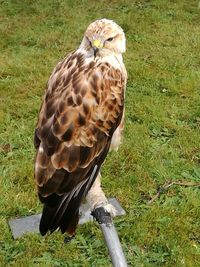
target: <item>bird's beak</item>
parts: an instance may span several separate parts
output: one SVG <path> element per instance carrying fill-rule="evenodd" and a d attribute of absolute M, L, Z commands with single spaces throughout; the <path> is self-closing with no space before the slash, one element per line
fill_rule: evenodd
<path fill-rule="evenodd" d="M 100 50 L 99 49 L 103 48 L 103 44 L 99 39 L 95 39 L 92 44 L 94 52 L 94 56 L 96 57 L 96 53 Z"/>

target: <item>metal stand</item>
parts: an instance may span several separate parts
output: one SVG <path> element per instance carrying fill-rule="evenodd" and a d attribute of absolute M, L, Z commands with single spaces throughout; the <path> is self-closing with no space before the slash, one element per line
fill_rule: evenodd
<path fill-rule="evenodd" d="M 20 238 L 23 235 L 29 233 L 39 233 L 39 223 L 41 218 L 41 214 L 36 214 L 38 215 L 34 215 L 18 218 L 14 218 L 9 220 L 8 222 L 14 239 Z M 82 204 L 80 208 L 80 213 L 79 224 L 83 224 L 90 221 L 93 221 L 93 216 L 91 216 L 91 211 L 89 206 L 86 202 L 86 204 Z M 114 198 L 109 198 L 108 201 L 115 209 L 116 211 L 116 216 L 122 216 L 126 214 L 124 209 L 120 206 L 119 202 Z"/>
<path fill-rule="evenodd" d="M 95 209 L 92 213 L 93 217 L 97 220 L 101 229 L 107 246 L 109 251 L 110 256 L 112 261 L 113 267 L 128 267 L 122 248 L 119 239 L 118 235 L 110 215 L 103 207 L 100 207 Z"/>

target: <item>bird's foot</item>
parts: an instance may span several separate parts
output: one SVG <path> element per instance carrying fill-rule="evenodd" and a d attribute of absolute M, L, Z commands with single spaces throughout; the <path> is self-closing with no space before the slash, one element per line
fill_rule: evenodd
<path fill-rule="evenodd" d="M 95 218 L 94 219 L 100 224 L 104 224 L 108 226 L 112 225 L 113 224 L 112 219 L 110 212 L 108 212 L 110 211 L 110 207 L 109 207 L 109 211 L 103 207 L 104 206 L 101 206 L 96 208 L 92 211 L 91 215 Z"/>
<path fill-rule="evenodd" d="M 106 205 L 102 206 L 106 212 L 107 211 L 109 214 L 110 212 L 111 217 L 115 217 L 117 212 L 115 208 L 112 204 L 107 203 Z"/>
<path fill-rule="evenodd" d="M 101 208 L 101 210 L 103 209 L 105 213 L 109 214 L 112 218 L 115 217 L 117 212 L 115 208 L 111 203 L 110 205 L 107 201 L 106 203 L 103 203 L 93 206 L 92 210 L 92 214 L 94 214 L 95 210 L 97 210 Z"/>

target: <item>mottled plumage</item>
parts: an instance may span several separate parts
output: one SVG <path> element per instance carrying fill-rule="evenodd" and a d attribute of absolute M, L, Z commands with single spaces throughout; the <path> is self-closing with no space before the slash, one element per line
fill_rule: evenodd
<path fill-rule="evenodd" d="M 79 207 L 82 200 L 86 195 L 97 177 L 100 168 L 109 150 L 113 134 L 122 131 L 118 127 L 122 126 L 122 121 L 124 106 L 124 97 L 126 81 L 126 72 L 122 61 L 121 52 L 118 46 L 113 44 L 113 51 L 110 46 L 112 41 L 105 41 L 109 38 L 121 38 L 125 42 L 124 34 L 121 28 L 116 24 L 109 20 L 104 19 L 92 23 L 88 28 L 79 49 L 65 57 L 55 68 L 49 79 L 40 112 L 38 121 L 36 126 L 34 142 L 37 150 L 35 162 L 35 176 L 40 200 L 44 203 L 43 213 L 40 225 L 40 231 L 43 236 L 48 230 L 53 231 L 59 227 L 63 233 L 66 231 L 70 234 L 74 233 L 78 220 Z M 96 47 L 91 43 L 99 37 L 104 44 L 103 48 Z"/>

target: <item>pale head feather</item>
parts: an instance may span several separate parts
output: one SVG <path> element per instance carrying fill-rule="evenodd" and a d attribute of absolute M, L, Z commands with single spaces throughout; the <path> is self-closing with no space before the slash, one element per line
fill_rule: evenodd
<path fill-rule="evenodd" d="M 125 52 L 126 48 L 126 42 L 125 35 L 122 28 L 113 21 L 112 20 L 104 19 L 99 19 L 101 20 L 97 20 L 89 25 L 86 31 L 83 39 L 80 46 L 80 49 L 82 49 L 92 54 L 93 52 L 93 42 L 98 39 L 101 43 L 102 47 L 99 49 L 98 54 L 100 56 L 105 56 L 112 53 L 117 54 L 121 54 Z"/>

